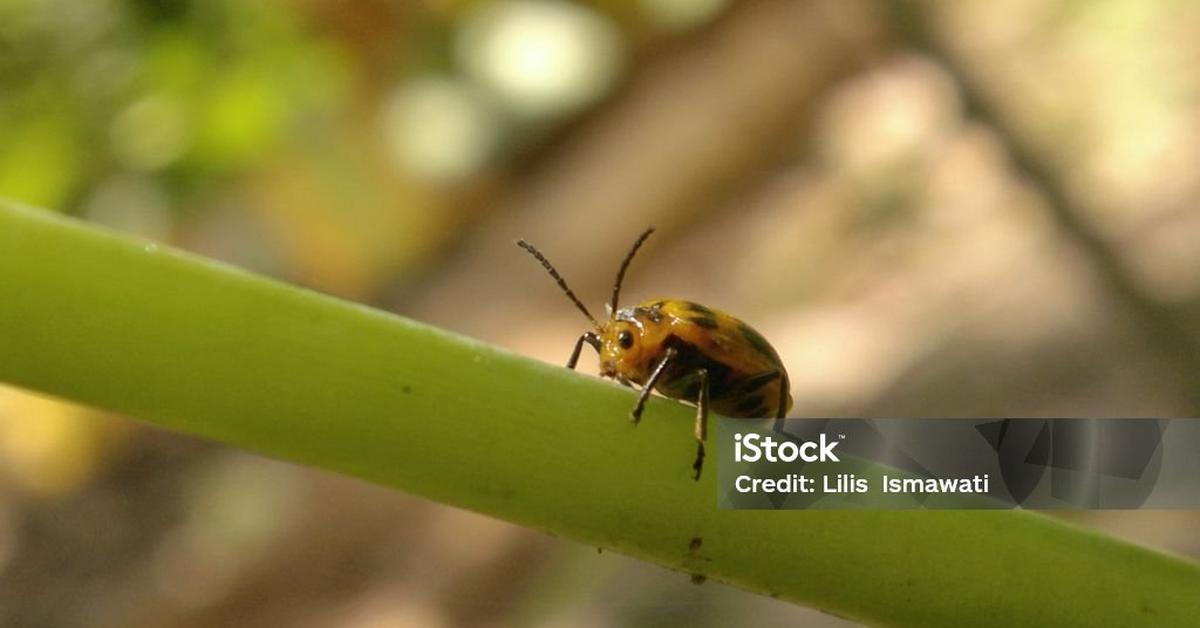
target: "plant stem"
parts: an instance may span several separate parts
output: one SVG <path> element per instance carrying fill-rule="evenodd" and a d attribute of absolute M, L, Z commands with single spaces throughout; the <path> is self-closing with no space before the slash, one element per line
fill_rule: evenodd
<path fill-rule="evenodd" d="M 690 479 L 692 409 L 655 398 L 637 429 L 626 418 L 635 397 L 624 388 L 513 354 L 409 320 L 271 281 L 162 246 L 123 237 L 38 210 L 0 204 L 0 380 L 121 413 L 156 425 L 399 488 L 428 498 L 870 623 L 904 626 L 1192 626 L 1200 615 L 1200 566 L 1025 512 L 718 511 L 714 471 L 697 483 Z"/>

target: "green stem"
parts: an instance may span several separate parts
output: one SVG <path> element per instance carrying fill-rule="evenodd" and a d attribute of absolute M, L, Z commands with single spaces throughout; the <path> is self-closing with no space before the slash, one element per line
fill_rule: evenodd
<path fill-rule="evenodd" d="M 699 483 L 689 480 L 691 409 L 655 398 L 637 429 L 627 421 L 631 391 L 392 315 L 284 285 L 177 251 L 113 234 L 44 212 L 0 204 L 0 380 L 115 411 L 168 428 L 313 466 L 337 471 L 674 568 L 872 623 L 908 626 L 1192 626 L 1200 615 L 1200 566 L 1025 512 L 763 512 L 718 510 L 712 471 Z M 689 549 L 694 537 L 704 540 L 698 551 Z"/>

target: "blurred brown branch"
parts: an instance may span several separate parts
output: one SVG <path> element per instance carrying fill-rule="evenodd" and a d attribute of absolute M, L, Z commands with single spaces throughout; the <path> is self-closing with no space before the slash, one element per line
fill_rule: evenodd
<path fill-rule="evenodd" d="M 1200 385 L 1196 377 L 1200 370 L 1200 345 L 1187 323 L 1183 312 L 1155 298 L 1135 277 L 1124 262 L 1118 247 L 1103 236 L 1089 220 L 1090 210 L 1068 191 L 1062 168 L 1036 147 L 998 103 L 987 83 L 939 32 L 930 10 L 921 3 L 889 0 L 882 5 L 890 17 L 891 24 L 907 43 L 936 59 L 957 84 L 966 114 L 988 125 L 1005 148 L 1015 170 L 1033 184 L 1044 198 L 1047 210 L 1064 235 L 1085 257 L 1120 311 L 1116 316 L 1137 330 L 1149 349 L 1163 366 L 1163 371 L 1176 387 L 1192 416 L 1200 416 Z"/>
<path fill-rule="evenodd" d="M 764 170 L 789 151 L 794 151 L 827 89 L 863 67 L 863 60 L 882 43 L 868 4 L 857 2 L 806 2 L 773 0 L 737 3 L 718 23 L 636 69 L 620 93 L 541 160 L 536 168 L 509 186 L 511 194 L 488 200 L 499 205 L 492 219 L 483 221 L 432 286 L 405 311 L 418 319 L 437 320 L 452 329 L 485 338 L 496 338 L 496 322 L 504 320 L 505 295 L 521 294 L 553 304 L 560 296 L 545 287 L 539 273 L 521 272 L 527 261 L 512 251 L 512 241 L 519 237 L 541 244 L 553 260 L 555 251 L 571 250 L 572 261 L 563 271 L 581 294 L 594 293 L 611 280 L 613 258 L 641 228 L 654 223 L 666 234 L 714 208 L 733 191 L 760 181 Z M 461 308 L 463 293 L 472 293 L 490 308 Z"/>

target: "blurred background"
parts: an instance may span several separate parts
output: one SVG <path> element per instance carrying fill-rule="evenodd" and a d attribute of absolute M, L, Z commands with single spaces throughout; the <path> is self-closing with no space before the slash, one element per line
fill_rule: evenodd
<path fill-rule="evenodd" d="M 724 0 L 550 1 L 0 0 L 0 195 L 160 241 L 306 287 L 383 308 L 556 363 L 564 361 L 584 321 L 534 262 L 512 245 L 521 236 L 541 246 L 593 309 L 600 309 L 621 256 L 647 224 L 660 228 L 630 271 L 625 298 L 686 297 L 734 312 L 770 337 L 789 368 L 797 416 L 1200 416 L 1200 4 L 1170 0 L 959 2 Z M 260 626 L 723 626 L 752 617 L 758 626 L 852 626 L 848 622 L 683 575 L 384 489 L 147 428 L 122 418 L 0 387 L 0 625 L 25 627 Z M 1166 551 L 1200 557 L 1200 512 L 1110 512 L 1056 515 Z"/>

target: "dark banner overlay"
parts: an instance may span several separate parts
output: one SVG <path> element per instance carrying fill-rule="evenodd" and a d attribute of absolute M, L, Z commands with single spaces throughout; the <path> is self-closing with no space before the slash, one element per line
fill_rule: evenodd
<path fill-rule="evenodd" d="M 745 509 L 1149 509 L 1200 509 L 1200 419 L 791 419 L 769 420 L 720 419 L 717 432 L 719 504 L 722 508 Z"/>

